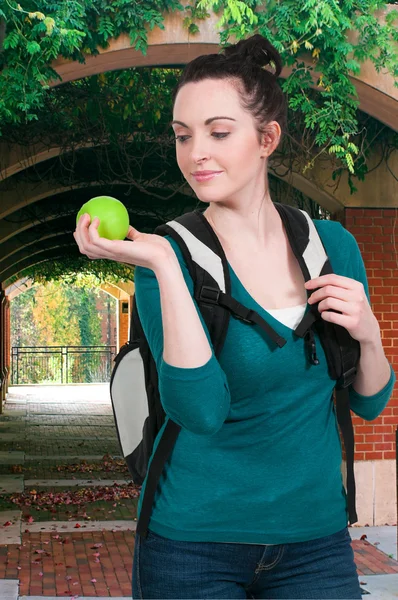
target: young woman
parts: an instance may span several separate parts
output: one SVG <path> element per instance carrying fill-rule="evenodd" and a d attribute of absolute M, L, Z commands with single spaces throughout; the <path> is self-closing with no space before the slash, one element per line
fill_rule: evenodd
<path fill-rule="evenodd" d="M 193 297 L 193 282 L 174 240 L 129 229 L 130 241 L 109 241 L 98 237 L 98 218 L 90 226 L 88 214 L 81 217 L 75 234 L 80 250 L 91 258 L 107 258 L 137 265 L 135 280 L 139 315 L 157 365 L 161 398 L 166 415 L 183 427 L 162 476 L 152 510 L 148 538 L 136 538 L 133 574 L 133 598 L 205 598 L 356 599 L 361 597 L 347 525 L 346 499 L 341 476 L 341 446 L 331 397 L 334 383 L 329 377 L 322 347 L 318 344 L 320 365 L 308 367 L 303 341 L 292 332 L 306 310 L 307 290 L 314 290 L 307 302 L 318 303 L 322 318 L 344 326 L 361 345 L 361 357 L 357 376 L 350 390 L 351 409 L 368 421 L 377 417 L 389 401 L 395 377 L 382 349 L 379 326 L 369 304 L 365 269 L 355 239 L 338 222 L 314 221 L 336 273 L 306 283 L 288 242 L 284 228 L 270 196 L 267 177 L 267 160 L 279 144 L 286 117 L 285 101 L 277 81 L 282 65 L 277 51 L 259 34 L 217 54 L 198 57 L 186 66 L 175 94 L 173 122 L 179 168 L 199 199 L 208 205 L 204 214 L 217 235 L 226 254 L 231 274 L 233 297 L 262 316 L 288 341 L 283 348 L 272 351 L 257 328 L 232 318 L 222 353 L 216 360 L 208 332 Z"/>

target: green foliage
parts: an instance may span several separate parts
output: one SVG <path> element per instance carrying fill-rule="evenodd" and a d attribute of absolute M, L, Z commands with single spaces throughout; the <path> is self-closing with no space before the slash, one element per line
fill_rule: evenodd
<path fill-rule="evenodd" d="M 50 64 L 59 56 L 83 62 L 86 55 L 98 53 L 98 47 L 106 48 L 111 37 L 117 37 L 123 33 L 129 34 L 132 45 L 138 50 L 145 53 L 147 45 L 147 31 L 157 26 L 163 28 L 163 13 L 168 10 L 178 10 L 183 9 L 178 0 L 152 0 L 144 2 L 132 2 L 128 0 L 56 0 L 49 2 L 45 0 L 22 0 L 19 4 L 14 0 L 5 0 L 0 7 L 0 21 L 4 20 L 6 28 L 0 55 L 0 124 L 26 122 L 37 118 L 37 112 L 43 105 L 46 91 L 51 81 L 59 77 Z"/>
<path fill-rule="evenodd" d="M 61 260 L 45 261 L 28 268 L 11 278 L 7 283 L 7 286 L 25 277 L 29 278 L 33 283 L 44 284 L 61 280 L 68 286 L 74 286 L 87 289 L 88 288 L 96 287 L 104 283 L 132 282 L 134 270 L 132 266 L 105 260 L 99 260 L 91 261 L 84 257 L 79 257 L 67 256 Z"/>
<path fill-rule="evenodd" d="M 146 89 L 137 94 L 138 77 L 126 97 L 126 78 L 120 73 L 120 81 L 105 74 L 73 85 L 75 95 L 64 116 L 58 110 L 59 90 L 48 86 L 58 77 L 52 66 L 55 58 L 62 57 L 83 62 L 88 55 L 94 55 L 122 33 L 129 35 L 132 45 L 142 53 L 146 52 L 148 31 L 163 26 L 163 17 L 166 11 L 181 11 L 182 23 L 192 36 L 199 32 L 201 22 L 212 10 L 220 16 L 220 42 L 225 45 L 232 39 L 243 39 L 256 31 L 268 37 L 281 53 L 285 65 L 292 68 L 292 73 L 282 84 L 292 111 L 303 117 L 303 126 L 313 137 L 317 151 L 313 152 L 304 168 L 310 168 L 320 153 L 332 154 L 350 174 L 357 173 L 360 159 L 358 153 L 358 100 L 355 87 L 350 77 L 358 75 L 363 61 L 370 58 L 377 70 L 386 70 L 396 78 L 398 71 L 397 49 L 398 31 L 396 26 L 398 11 L 391 6 L 384 23 L 379 19 L 379 11 L 389 5 L 379 0 L 192 0 L 190 5 L 184 6 L 177 0 L 148 0 L 141 2 L 126 0 L 22 0 L 20 5 L 14 0 L 4 0 L 0 9 L 0 18 L 6 25 L 0 55 L 0 127 L 4 132 L 8 125 L 23 125 L 38 119 L 41 125 L 43 111 L 58 117 L 64 127 L 73 129 L 77 117 L 85 113 L 94 125 L 102 107 L 97 100 L 97 94 L 103 97 L 111 85 L 113 96 L 106 105 L 106 117 L 115 136 L 124 133 L 123 120 L 137 130 L 148 132 L 148 125 L 159 134 L 167 117 L 173 75 L 169 69 L 162 85 L 159 75 L 152 103 Z M 90 98 L 81 101 L 77 100 L 79 88 L 90 87 Z M 317 94 L 309 93 L 315 77 Z"/>
<path fill-rule="evenodd" d="M 96 346 L 111 342 L 102 338 L 101 322 L 107 306 L 115 311 L 115 301 L 99 289 L 81 288 L 68 285 L 62 281 L 33 286 L 25 292 L 16 297 L 11 304 L 11 345 L 20 347 L 79 346 Z M 64 371 L 63 381 L 74 382 L 89 382 L 98 380 L 98 363 L 90 352 L 70 353 L 67 360 L 59 350 L 46 355 L 33 353 L 29 355 L 21 355 L 18 376 L 18 383 L 58 383 Z M 110 310 L 106 311 L 110 315 Z"/>
<path fill-rule="evenodd" d="M 257 31 L 269 39 L 282 55 L 285 65 L 292 67 L 292 74 L 281 84 L 288 97 L 290 109 L 303 113 L 305 126 L 314 134 L 317 147 L 336 156 L 350 173 L 355 173 L 356 165 L 352 154 L 358 154 L 359 149 L 355 142 L 355 136 L 359 133 L 357 111 L 359 104 L 355 87 L 349 75 L 358 75 L 363 61 L 370 58 L 378 71 L 384 69 L 396 78 L 398 74 L 398 56 L 396 43 L 398 39 L 397 19 L 398 11 L 393 9 L 388 11 L 385 23 L 382 23 L 376 11 L 387 8 L 388 4 L 379 0 L 265 0 L 249 0 L 245 2 L 238 0 L 200 0 L 199 7 L 222 12 L 220 24 L 224 26 L 221 36 L 222 43 L 227 43 L 230 38 L 242 39 Z M 310 97 L 307 91 L 316 75 L 318 95 Z M 311 159 L 305 167 L 310 168 L 315 160 Z M 351 33 L 357 34 L 357 41 L 348 41 L 355 37 Z"/>
<path fill-rule="evenodd" d="M 101 340 L 101 325 L 96 306 L 99 290 L 86 287 L 84 289 L 69 285 L 62 281 L 54 282 L 50 281 L 42 285 L 35 285 L 15 298 L 11 304 L 11 346 L 90 345 L 98 345 Z"/>
<path fill-rule="evenodd" d="M 27 346 L 34 345 L 40 338 L 40 330 L 33 317 L 33 309 L 36 292 L 36 288 L 32 287 L 17 296 L 11 303 L 10 319 L 11 333 L 11 346 Z"/>
<path fill-rule="evenodd" d="M 195 21 L 198 20 L 204 20 L 210 16 L 206 9 L 201 8 L 196 4 L 194 5 L 185 7 L 185 11 L 189 13 L 189 16 L 186 16 L 183 20 L 183 27 L 185 27 L 192 36 L 200 31 L 199 27 Z"/>

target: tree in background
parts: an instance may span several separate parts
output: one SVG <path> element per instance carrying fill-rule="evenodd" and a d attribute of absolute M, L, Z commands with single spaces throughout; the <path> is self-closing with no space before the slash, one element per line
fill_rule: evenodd
<path fill-rule="evenodd" d="M 11 304 L 11 346 L 26 346 L 33 345 L 39 338 L 40 334 L 39 329 L 33 318 L 33 305 L 36 292 L 36 288 L 32 287 L 25 292 L 19 295 Z"/>
<path fill-rule="evenodd" d="M 79 311 L 78 302 L 73 306 L 70 301 L 68 291 L 62 284 L 58 284 L 50 281 L 47 285 L 35 287 L 36 292 L 33 298 L 32 309 L 32 313 L 33 319 L 39 331 L 39 336 L 36 342 L 27 345 L 38 345 L 43 346 L 62 345 L 66 346 L 73 345 L 80 345 L 81 337 L 79 323 L 80 316 Z M 82 290 L 78 290 L 79 296 Z"/>
<path fill-rule="evenodd" d="M 49 281 L 42 285 L 35 285 L 31 288 L 14 299 L 11 304 L 11 345 L 20 347 L 55 346 L 95 346 L 101 344 L 101 322 L 104 317 L 97 309 L 97 300 L 102 291 L 94 288 L 70 286 L 61 281 Z M 68 380 L 89 382 L 93 380 L 97 367 L 93 365 L 89 355 L 72 354 L 68 366 Z M 60 368 L 60 355 L 51 362 L 42 365 L 39 359 L 32 357 L 30 361 L 30 371 L 27 375 L 30 383 L 36 383 L 43 380 L 44 376 L 53 381 Z"/>

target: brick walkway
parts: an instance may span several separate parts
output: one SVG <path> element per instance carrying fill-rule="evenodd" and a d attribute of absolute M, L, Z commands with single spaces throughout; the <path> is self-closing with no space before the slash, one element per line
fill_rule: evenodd
<path fill-rule="evenodd" d="M 54 596 L 69 597 L 75 595 L 90 596 L 131 597 L 131 577 L 134 548 L 134 532 L 127 531 L 121 532 L 100 531 L 89 533 L 23 533 L 21 545 L 0 546 L 0 579 L 20 579 L 20 595 L 35 596 Z M 359 576 L 398 573 L 398 563 L 367 542 L 354 541 L 353 544 Z"/>
<path fill-rule="evenodd" d="M 96 491 L 101 490 L 101 480 L 129 480 L 128 473 L 120 457 L 107 386 L 94 388 L 77 387 L 38 388 L 32 389 L 24 396 L 21 388 L 13 388 L 17 392 L 11 395 L 4 415 L 0 416 L 0 434 L 19 432 L 18 442 L 4 442 L 0 447 L 4 453 L 0 459 L 0 488 L 5 482 L 4 474 L 17 474 L 24 482 L 24 498 L 31 493 L 33 502 L 31 507 L 21 506 L 20 543 L 0 544 L 0 580 L 19 580 L 19 596 L 96 597 L 131 597 L 131 576 L 135 534 L 136 498 L 99 499 L 77 504 L 44 506 L 39 503 L 43 491 L 59 494 L 67 493 L 69 498 L 76 498 L 75 491 L 83 493 L 86 488 L 78 487 L 80 480 L 89 480 L 97 484 Z M 365 540 L 354 540 L 353 545 L 359 578 L 373 575 L 398 574 L 398 563 Z M 11 495 L 4 494 L 0 501 L 0 510 L 19 510 L 18 505 L 10 502 Z M 62 480 L 56 488 L 50 481 L 63 479 L 74 480 L 75 485 L 66 491 L 62 486 Z M 91 525 L 100 520 L 102 529 L 92 531 L 83 531 L 89 521 Z M 47 487 L 26 485 L 29 480 L 47 480 Z M 116 523 L 125 523 L 123 532 L 109 522 L 111 518 Z M 13 447 L 17 445 L 17 463 L 12 465 Z M 114 460 L 100 458 L 108 452 L 114 455 Z M 0 535 L 5 529 L 0 511 Z M 98 459 L 84 460 L 84 456 L 94 456 Z M 54 460 L 52 456 L 64 456 L 63 460 Z M 64 521 L 70 524 L 65 532 Z M 57 531 L 50 531 L 52 526 L 58 527 Z M 33 517 L 33 525 L 29 523 L 29 517 Z M 121 486 L 122 492 L 129 488 Z M 79 528 L 74 530 L 75 521 Z"/>
<path fill-rule="evenodd" d="M 131 597 L 131 577 L 134 546 L 134 532 L 97 532 L 59 534 L 41 533 L 22 534 L 22 545 L 0 546 L 0 579 L 19 579 L 20 583 L 19 594 L 31 596 L 53 596 L 70 597 L 74 595 L 89 596 Z"/>
<path fill-rule="evenodd" d="M 355 555 L 355 560 L 358 572 L 361 575 L 392 574 L 398 574 L 398 562 L 384 553 L 368 542 L 359 540 L 354 540 L 352 543 Z"/>

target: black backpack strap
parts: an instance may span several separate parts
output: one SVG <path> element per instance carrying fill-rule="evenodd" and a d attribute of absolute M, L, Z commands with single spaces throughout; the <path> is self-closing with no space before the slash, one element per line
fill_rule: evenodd
<path fill-rule="evenodd" d="M 341 363 L 341 371 L 337 380 L 336 389 L 348 388 L 354 381 L 357 373 L 357 367 L 360 356 L 360 345 L 358 341 L 353 339 L 352 337 L 346 329 L 338 325 L 333 325 L 338 345 L 340 349 Z"/>
<path fill-rule="evenodd" d="M 356 491 L 354 471 L 354 433 L 350 409 L 348 387 L 335 390 L 336 400 L 336 413 L 337 419 L 341 432 L 343 438 L 346 455 L 346 461 L 347 477 L 346 481 L 347 491 L 347 508 L 349 521 L 351 525 L 357 522 L 356 503 Z"/>
<path fill-rule="evenodd" d="M 258 313 L 242 305 L 231 296 L 231 285 L 228 264 L 224 251 L 215 233 L 207 220 L 199 210 L 183 215 L 174 220 L 156 229 L 156 234 L 169 235 L 177 243 L 180 248 L 194 283 L 194 296 L 208 328 L 216 356 L 221 352 L 225 339 L 229 321 L 229 314 L 249 324 L 255 324 L 262 328 L 277 346 L 282 347 L 286 342 Z"/>
<path fill-rule="evenodd" d="M 164 466 L 171 454 L 180 431 L 181 427 L 169 419 L 166 424 L 157 448 L 152 459 L 149 470 L 139 519 L 136 530 L 139 535 L 145 538 L 147 537 L 149 521 L 151 516 L 153 503 L 157 488 Z"/>
<path fill-rule="evenodd" d="M 286 344 L 286 340 L 281 336 L 255 311 L 246 307 L 240 303 L 231 296 L 209 286 L 203 286 L 200 293 L 200 300 L 204 303 L 216 304 L 226 309 L 237 319 L 252 325 L 256 324 L 265 331 L 270 339 L 280 348 Z"/>
<path fill-rule="evenodd" d="M 356 493 L 354 471 L 354 433 L 350 408 L 348 387 L 355 379 L 360 348 L 359 343 L 351 337 L 347 330 L 340 326 L 323 321 L 316 305 L 311 305 L 311 309 L 306 314 L 294 333 L 300 337 L 306 337 L 314 324 L 318 330 L 328 363 L 329 370 L 336 380 L 335 394 L 336 398 L 336 415 L 343 439 L 346 453 L 347 481 L 347 507 L 350 524 L 357 522 L 357 518 L 355 498 Z M 283 222 L 293 251 L 303 273 L 305 281 L 320 276 L 333 273 L 332 266 L 323 247 L 322 241 L 310 218 L 297 209 L 289 206 L 275 204 Z M 308 259 L 313 261 L 312 265 L 308 265 L 306 261 L 306 250 L 313 241 L 312 247 L 308 253 Z M 313 294 L 312 289 L 308 294 Z"/>
<path fill-rule="evenodd" d="M 321 239 L 311 218 L 306 212 L 292 206 L 275 203 L 275 206 L 282 220 L 292 250 L 298 262 L 306 282 L 319 276 L 333 272 L 331 267 L 330 262 Z M 308 296 L 312 294 L 314 290 L 307 290 Z"/>
<path fill-rule="evenodd" d="M 336 415 L 343 439 L 346 455 L 346 462 L 347 478 L 346 482 L 347 490 L 347 505 L 349 521 L 351 525 L 357 522 L 356 503 L 356 490 L 354 468 L 354 457 L 355 447 L 354 432 L 351 415 L 348 387 L 354 382 L 357 371 L 357 365 L 360 355 L 360 344 L 352 338 L 346 329 L 338 325 L 333 325 L 338 345 L 340 349 L 341 367 L 341 374 L 337 381 L 335 389 L 336 405 Z"/>
<path fill-rule="evenodd" d="M 138 314 L 136 299 L 135 293 L 133 299 L 131 312 L 130 321 L 128 341 L 131 342 L 136 339 L 141 339 L 144 334 L 142 328 Z"/>
<path fill-rule="evenodd" d="M 230 314 L 217 304 L 204 301 L 202 295 L 202 288 L 207 287 L 230 294 L 231 284 L 227 260 L 221 245 L 216 235 L 207 220 L 199 210 L 184 214 L 170 222 L 157 228 L 154 232 L 159 235 L 168 235 L 176 242 L 181 251 L 194 284 L 194 298 L 203 317 L 210 334 L 216 356 L 219 356 L 225 341 L 229 323 Z"/>

